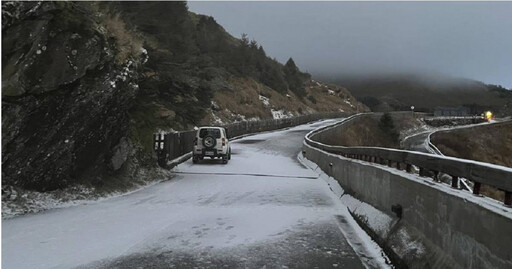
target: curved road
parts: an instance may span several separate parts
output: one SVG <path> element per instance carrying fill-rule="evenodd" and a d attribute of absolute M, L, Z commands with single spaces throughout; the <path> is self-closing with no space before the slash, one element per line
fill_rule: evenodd
<path fill-rule="evenodd" d="M 459 129 L 470 128 L 483 125 L 494 124 L 499 123 L 504 121 L 502 120 L 494 120 L 491 122 L 487 122 L 457 126 L 446 127 L 442 128 L 436 128 L 438 129 L 423 132 L 406 137 L 403 142 L 403 148 L 409 150 L 435 154 L 440 155 L 437 153 L 430 148 L 428 144 L 428 136 L 436 132 Z"/>
<path fill-rule="evenodd" d="M 404 139 L 403 143 L 403 147 L 404 149 L 426 153 L 432 153 L 430 150 L 428 143 L 428 136 L 434 131 L 428 131 L 413 135 L 412 135 Z"/>
<path fill-rule="evenodd" d="M 4 220 L 2 224 L 2 268 L 12 268 L 227 268 L 376 268 L 387 267 L 380 250 L 357 225 L 339 199 L 330 189 L 327 183 L 313 171 L 303 166 L 297 159 L 305 133 L 333 121 L 325 121 L 279 131 L 255 135 L 232 142 L 233 159 L 226 166 L 215 161 L 207 160 L 195 165 L 190 160 L 176 167 L 172 179 L 130 194 L 84 205 L 61 209 Z"/>

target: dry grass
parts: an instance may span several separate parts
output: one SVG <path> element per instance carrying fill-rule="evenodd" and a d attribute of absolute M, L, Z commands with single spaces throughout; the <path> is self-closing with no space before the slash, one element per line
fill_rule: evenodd
<path fill-rule="evenodd" d="M 368 107 L 356 100 L 356 98 L 345 88 L 336 85 L 323 83 L 311 80 L 306 85 L 306 92 L 308 97 L 312 96 L 316 103 L 311 101 L 309 98 L 305 98 L 305 103 L 316 111 L 323 112 L 334 111 L 338 111 L 342 110 L 346 112 L 365 112 L 370 111 Z"/>
<path fill-rule="evenodd" d="M 431 141 L 446 155 L 461 158 L 475 160 L 505 166 L 512 167 L 512 122 L 510 122 L 466 128 L 445 132 L 436 133 L 431 137 Z M 504 200 L 504 193 L 496 188 L 490 186 L 482 185 L 481 189 L 481 193 L 486 196 L 491 197 L 500 201 Z"/>
<path fill-rule="evenodd" d="M 118 16 L 104 15 L 102 19 L 102 23 L 106 29 L 108 34 L 113 37 L 116 41 L 118 52 L 116 56 L 116 62 L 120 64 L 125 62 L 131 57 L 138 57 L 141 53 L 142 46 L 142 42 L 133 31 L 128 30 L 124 21 Z"/>
<path fill-rule="evenodd" d="M 470 128 L 459 129 L 447 132 L 439 132 L 434 134 L 431 138 L 433 143 L 446 155 L 461 158 L 475 160 L 505 166 L 512 167 L 512 122 L 505 122 L 496 124 L 479 126 Z"/>
<path fill-rule="evenodd" d="M 228 113 L 224 110 L 227 109 L 235 114 L 245 115 L 248 118 L 257 117 L 263 119 L 272 117 L 270 110 L 265 108 L 263 104 L 259 99 L 260 92 L 263 95 L 269 95 L 271 90 L 249 78 L 233 78 L 227 82 L 231 85 L 231 89 L 220 90 L 215 93 L 214 100 L 219 106 L 221 109 L 219 112 L 219 117 L 227 117 L 221 113 Z"/>
<path fill-rule="evenodd" d="M 486 185 L 482 185 L 480 191 L 481 194 L 488 197 L 495 199 L 499 201 L 504 201 L 504 196 L 505 198 L 504 192 L 494 187 Z"/>
<path fill-rule="evenodd" d="M 362 117 L 348 125 L 346 125 L 346 129 L 330 141 L 333 144 L 347 146 L 371 146 L 393 148 L 400 148 L 399 142 L 383 132 L 379 126 L 380 119 L 380 115 L 368 115 Z M 416 127 L 423 123 L 418 119 L 411 116 L 413 115 L 401 114 L 397 115 L 392 113 L 391 115 L 397 132 Z"/>
<path fill-rule="evenodd" d="M 368 111 L 368 108 L 357 101 L 346 89 L 332 85 L 327 86 L 323 84 L 317 85 L 310 82 L 306 85 L 306 89 L 308 96 L 313 96 L 317 103 L 313 103 L 309 98 L 300 99 L 291 91 L 285 94 L 281 94 L 262 84 L 250 78 L 244 77 L 233 77 L 228 82 L 230 89 L 219 90 L 215 93 L 214 100 L 220 108 L 214 112 L 216 116 L 220 118 L 225 123 L 241 119 L 235 115 L 243 115 L 247 119 L 253 118 L 266 119 L 272 118 L 271 109 L 289 112 L 295 115 L 308 114 L 317 112 L 334 111 L 340 111 L 340 109 L 346 112 Z M 203 124 L 209 124 L 215 122 L 213 117 L 209 112 L 201 122 Z M 270 106 L 265 106 L 259 97 L 261 95 L 269 98 Z M 328 91 L 330 89 L 337 94 L 332 96 Z"/>
<path fill-rule="evenodd" d="M 337 136 L 331 142 L 336 145 L 340 145 L 352 147 L 353 146 L 374 146 L 381 147 L 396 148 L 399 146 L 398 142 L 393 140 L 390 136 L 382 134 L 382 131 L 378 125 L 379 121 L 379 118 L 371 117 L 363 117 L 358 120 L 352 124 L 346 126 L 346 129 Z"/>

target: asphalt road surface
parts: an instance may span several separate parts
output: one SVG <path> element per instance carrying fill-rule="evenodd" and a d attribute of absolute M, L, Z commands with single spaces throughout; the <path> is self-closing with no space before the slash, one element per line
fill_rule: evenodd
<path fill-rule="evenodd" d="M 413 135 L 406 138 L 403 143 L 403 147 L 404 149 L 426 153 L 433 153 L 429 151 L 429 148 L 427 140 L 428 136 L 432 131 L 428 131 L 426 132 L 425 132 Z"/>
<path fill-rule="evenodd" d="M 305 133 L 333 121 L 325 121 L 284 130 L 251 136 L 232 142 L 232 159 L 227 165 L 215 160 L 205 160 L 196 165 L 190 160 L 174 168 L 174 178 L 133 193 L 88 204 L 23 216 L 3 221 L 2 242 L 2 268 L 28 268 L 375 268 L 388 267 L 380 249 L 368 238 L 351 217 L 346 208 L 318 174 L 302 165 L 297 159 Z"/>

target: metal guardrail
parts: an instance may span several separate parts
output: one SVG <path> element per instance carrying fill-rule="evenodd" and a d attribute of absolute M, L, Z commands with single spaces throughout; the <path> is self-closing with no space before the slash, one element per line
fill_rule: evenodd
<path fill-rule="evenodd" d="M 383 164 L 400 170 L 405 169 L 409 174 L 413 172 L 412 165 L 419 167 L 419 176 L 426 176 L 429 172 L 433 174 L 436 182 L 440 172 L 452 176 L 452 187 L 458 188 L 459 178 L 465 178 L 474 182 L 473 193 L 478 196 L 480 193 L 481 184 L 488 185 L 497 188 L 505 193 L 504 204 L 508 206 L 512 206 L 512 169 L 507 167 L 481 162 L 470 160 L 411 151 L 377 147 L 351 147 L 327 145 L 315 140 L 315 136 L 353 120 L 365 114 L 357 114 L 346 119 L 341 122 L 332 125 L 317 129 L 307 134 L 305 138 L 305 143 L 311 146 L 327 152 L 342 155 L 343 157 L 361 160 L 374 163 Z"/>

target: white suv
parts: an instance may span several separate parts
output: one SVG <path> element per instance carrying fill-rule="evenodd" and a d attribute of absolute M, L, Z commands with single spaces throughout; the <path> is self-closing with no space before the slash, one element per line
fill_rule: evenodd
<path fill-rule="evenodd" d="M 205 157 L 210 157 L 211 159 L 218 158 L 222 158 L 224 165 L 231 159 L 231 150 L 225 129 L 221 127 L 202 127 L 197 130 L 196 136 L 194 140 L 193 159 L 193 163 L 197 163 Z"/>

